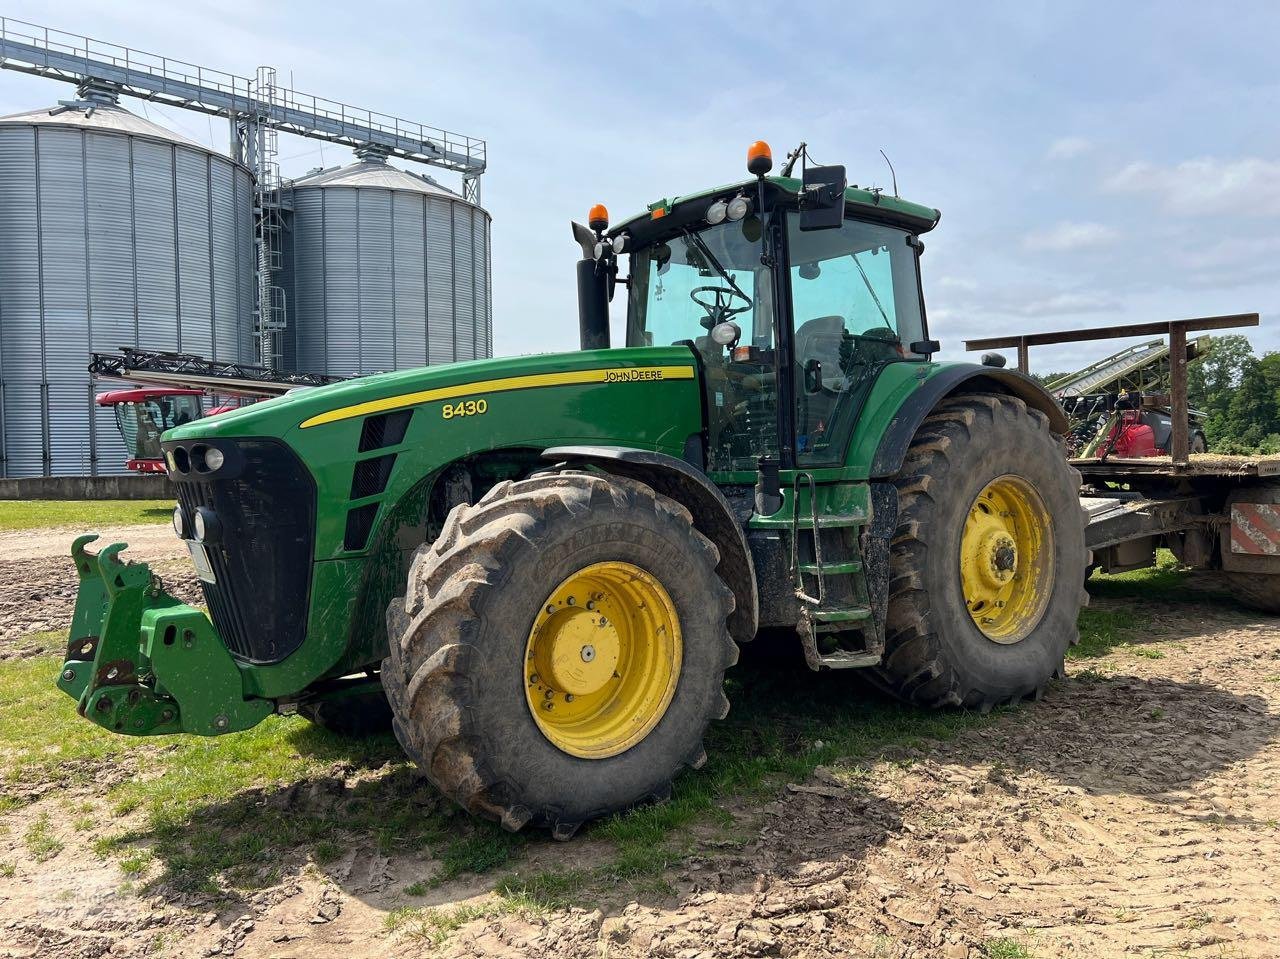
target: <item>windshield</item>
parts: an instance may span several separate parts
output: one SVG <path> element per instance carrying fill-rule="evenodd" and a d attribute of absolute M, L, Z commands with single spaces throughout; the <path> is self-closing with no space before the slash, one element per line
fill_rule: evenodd
<path fill-rule="evenodd" d="M 688 231 L 667 241 L 636 251 L 632 257 L 627 332 L 628 346 L 656 346 L 692 342 L 701 359 L 707 396 L 710 470 L 756 470 L 760 455 L 777 455 L 776 371 L 774 350 L 772 281 L 770 270 L 761 264 L 760 221 L 752 216 L 738 222 L 728 221 L 696 232 Z M 711 337 L 711 331 L 720 324 L 734 324 L 723 329 L 720 343 Z"/>
<path fill-rule="evenodd" d="M 726 222 L 697 233 L 687 232 L 669 241 L 642 249 L 633 256 L 627 334 L 627 346 L 667 345 L 691 340 L 703 350 L 702 340 L 719 321 L 733 320 L 742 331 L 742 342 L 766 347 L 772 341 L 772 310 L 768 295 L 768 271 L 760 264 L 759 220 L 751 218 L 740 222 Z"/>
<path fill-rule="evenodd" d="M 200 418 L 202 414 L 199 395 L 164 395 L 149 397 L 140 402 L 129 401 L 114 404 L 117 424 L 131 459 L 162 459 L 160 436 L 164 431 Z"/>

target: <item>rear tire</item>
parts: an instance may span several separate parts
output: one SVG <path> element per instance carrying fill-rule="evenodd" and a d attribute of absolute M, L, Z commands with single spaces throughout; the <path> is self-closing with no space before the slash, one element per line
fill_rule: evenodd
<path fill-rule="evenodd" d="M 885 658 L 876 672 L 883 685 L 903 700 L 926 707 L 961 706 L 985 712 L 994 706 L 1041 694 L 1049 679 L 1061 674 L 1066 649 L 1078 641 L 1077 615 L 1089 597 L 1082 587 L 1091 557 L 1084 541 L 1085 518 L 1078 499 L 1079 473 L 1066 463 L 1059 438 L 1050 431 L 1047 416 L 1016 398 L 997 394 L 973 394 L 945 399 L 918 429 L 895 482 L 899 498 L 898 527 L 892 541 Z M 1027 502 L 1037 501 L 1045 574 L 1025 568 L 1031 564 L 1019 551 L 1016 573 L 1051 579 L 1047 598 L 1033 587 L 1013 586 L 1027 591 L 1026 616 L 1009 635 L 991 639 L 967 605 L 961 570 L 961 549 L 967 522 L 991 483 L 1008 481 L 1014 489 L 1031 489 Z"/>
<path fill-rule="evenodd" d="M 454 508 L 438 541 L 419 548 L 411 568 L 406 596 L 392 602 L 387 615 L 390 654 L 381 671 L 403 746 L 435 786 L 473 814 L 494 819 L 513 832 L 526 824 L 551 827 L 556 838 L 569 838 L 582 822 L 670 794 L 672 778 L 686 765 L 698 767 L 706 760 L 701 740 L 709 722 L 727 714 L 722 674 L 738 657 L 725 621 L 734 608 L 733 594 L 714 572 L 719 558 L 716 546 L 694 529 L 688 510 L 633 479 L 565 471 L 496 485 L 477 505 Z M 584 758 L 554 744 L 543 719 L 534 719 L 533 626 L 558 587 L 587 570 L 607 565 L 637 567 L 660 584 L 674 611 L 682 648 L 670 697 L 641 737 L 600 758 Z M 570 707 L 561 695 L 552 699 L 563 711 Z M 630 674 L 620 659 L 613 675 Z"/>

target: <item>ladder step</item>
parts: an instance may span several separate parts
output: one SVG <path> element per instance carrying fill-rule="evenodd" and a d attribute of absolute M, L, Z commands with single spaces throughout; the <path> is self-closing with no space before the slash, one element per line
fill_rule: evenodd
<path fill-rule="evenodd" d="M 861 668 L 878 665 L 881 661 L 882 657 L 880 653 L 852 652 L 838 652 L 820 656 L 820 663 L 830 669 L 855 668 Z"/>
<path fill-rule="evenodd" d="M 800 563 L 799 567 L 802 572 L 815 575 L 820 572 L 825 575 L 834 574 L 849 574 L 861 572 L 863 567 L 861 562 L 856 560 L 826 563 L 820 566 L 816 563 Z"/>
<path fill-rule="evenodd" d="M 854 527 L 860 527 L 867 524 L 867 518 L 859 513 L 849 515 L 819 515 L 818 519 L 821 529 L 827 529 Z M 796 524 L 799 529 L 811 530 L 813 526 L 812 518 L 800 516 Z"/>
<path fill-rule="evenodd" d="M 861 622 L 871 618 L 872 613 L 869 608 L 844 607 L 846 608 L 838 608 L 814 609 L 809 612 L 814 621 L 821 624 L 836 623 L 852 623 Z"/>

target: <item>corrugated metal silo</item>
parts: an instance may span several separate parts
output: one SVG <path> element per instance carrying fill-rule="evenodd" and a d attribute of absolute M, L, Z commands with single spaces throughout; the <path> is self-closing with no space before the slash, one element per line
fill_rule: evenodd
<path fill-rule="evenodd" d="M 489 214 L 428 178 L 402 171 L 381 160 L 366 158 L 347 166 L 314 173 L 294 181 L 291 189 L 293 213 L 285 272 L 293 293 L 288 312 L 293 329 L 292 353 L 297 369 L 330 374 L 355 375 L 491 356 Z"/>
<path fill-rule="evenodd" d="M 0 118 L 0 420 L 4 476 L 122 473 L 126 455 L 109 408 L 96 408 L 87 368 L 89 353 L 127 346 L 194 353 L 210 358 L 252 361 L 253 263 L 252 181 L 249 172 L 225 157 L 110 103 L 88 103 L 74 108 L 58 107 Z"/>

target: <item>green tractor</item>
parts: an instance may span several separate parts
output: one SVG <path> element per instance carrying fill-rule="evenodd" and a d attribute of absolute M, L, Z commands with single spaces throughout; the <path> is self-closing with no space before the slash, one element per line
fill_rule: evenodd
<path fill-rule="evenodd" d="M 760 629 L 791 629 L 813 670 L 862 668 L 896 697 L 922 706 L 979 709 L 1041 695 L 1074 639 L 1088 557 L 1076 474 L 1062 456 L 1063 411 L 1032 379 L 999 368 L 932 361 L 919 272 L 923 235 L 938 223 L 939 211 L 845 183 L 843 167 L 813 167 L 775 177 L 766 144 L 751 147 L 746 181 L 666 200 L 611 228 L 602 206 L 577 226 L 580 352 L 477 361 L 376 375 L 285 396 L 167 431 L 161 444 L 178 501 L 173 520 L 201 579 L 209 613 L 175 600 L 144 564 L 121 562 L 122 543 L 87 553 L 88 534 L 72 546 L 81 584 L 60 685 L 91 722 L 126 735 L 234 734 L 277 712 L 297 712 L 328 728 L 353 734 L 390 723 L 407 754 L 447 797 L 514 830 L 539 825 L 566 839 L 586 820 L 666 796 L 682 767 L 702 765 L 707 725 L 728 713 L 723 676 Z M 609 346 L 609 302 L 618 286 L 626 290 L 626 343 Z"/>

